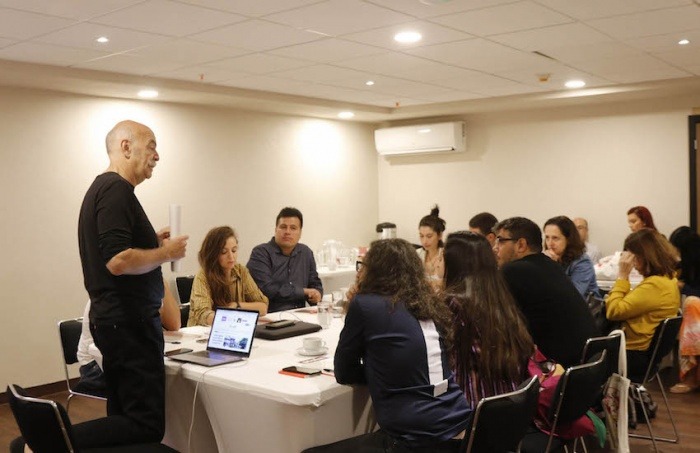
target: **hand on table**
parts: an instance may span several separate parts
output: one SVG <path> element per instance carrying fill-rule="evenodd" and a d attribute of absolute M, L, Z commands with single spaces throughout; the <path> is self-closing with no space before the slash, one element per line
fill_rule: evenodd
<path fill-rule="evenodd" d="M 304 288 L 304 294 L 306 297 L 309 303 L 311 303 L 315 304 L 321 301 L 321 294 L 318 290 L 311 288 Z"/>

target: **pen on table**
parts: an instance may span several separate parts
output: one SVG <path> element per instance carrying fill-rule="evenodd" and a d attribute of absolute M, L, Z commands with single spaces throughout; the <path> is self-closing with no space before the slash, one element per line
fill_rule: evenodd
<path fill-rule="evenodd" d="M 321 356 L 303 360 L 302 360 L 298 363 L 310 363 L 314 362 L 328 359 L 328 356 L 326 355 L 322 356 Z"/>

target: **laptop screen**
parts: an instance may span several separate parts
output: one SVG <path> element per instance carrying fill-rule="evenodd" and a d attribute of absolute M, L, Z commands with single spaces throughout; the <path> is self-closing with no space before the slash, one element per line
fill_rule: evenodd
<path fill-rule="evenodd" d="M 222 308 L 220 307 L 216 310 L 208 342 L 207 349 L 213 350 L 226 351 L 249 355 L 252 347 L 252 343 L 259 313 L 255 311 L 236 309 Z"/>

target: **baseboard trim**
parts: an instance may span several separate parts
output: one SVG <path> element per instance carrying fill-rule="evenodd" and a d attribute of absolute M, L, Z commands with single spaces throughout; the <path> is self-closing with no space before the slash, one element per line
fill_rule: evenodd
<path fill-rule="evenodd" d="M 67 391 L 65 379 L 57 382 L 26 388 L 27 391 L 30 396 L 40 398 L 53 394 Z M 6 392 L 2 392 L 0 395 L 0 404 L 8 403 L 9 400 Z M 79 378 L 71 379 L 71 386 L 75 385 L 78 382 Z"/>

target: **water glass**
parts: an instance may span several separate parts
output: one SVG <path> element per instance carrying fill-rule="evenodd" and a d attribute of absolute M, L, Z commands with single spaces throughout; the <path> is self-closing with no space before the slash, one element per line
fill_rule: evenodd
<path fill-rule="evenodd" d="M 332 302 L 327 300 L 323 300 L 318 303 L 317 307 L 318 317 L 318 324 L 324 329 L 329 328 L 331 324 L 333 315 L 333 309 Z"/>

